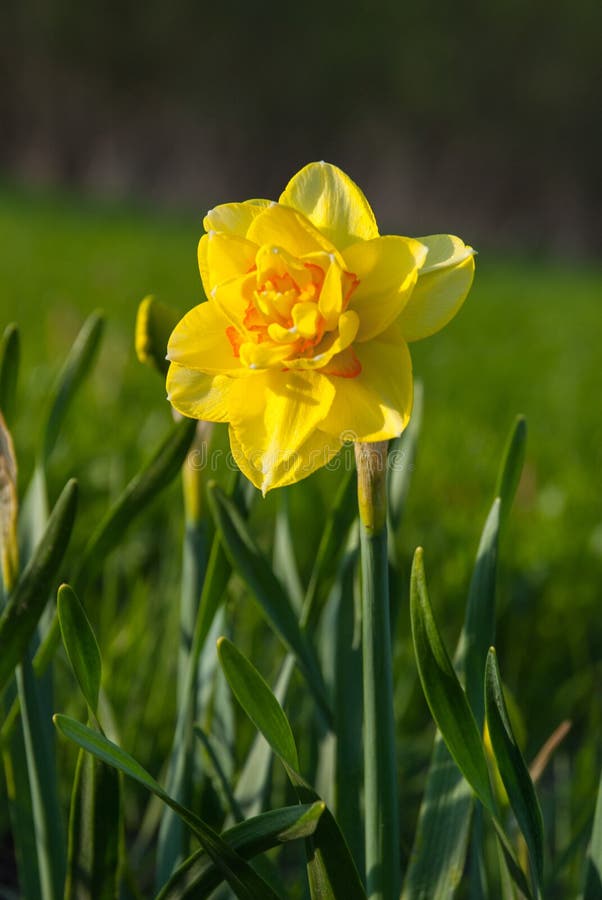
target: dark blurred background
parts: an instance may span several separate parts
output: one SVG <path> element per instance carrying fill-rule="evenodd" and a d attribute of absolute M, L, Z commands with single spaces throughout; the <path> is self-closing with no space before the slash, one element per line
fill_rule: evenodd
<path fill-rule="evenodd" d="M 27 182 L 83 188 L 94 192 L 199 210 L 225 200 L 270 195 L 275 198 L 292 173 L 309 160 L 325 158 L 344 167 L 369 195 L 384 230 L 417 234 L 453 230 L 475 243 L 576 258 L 598 254 L 601 248 L 602 70 L 602 5 L 594 0 L 533 0 L 529 4 L 514 0 L 402 3 L 392 0 L 377 3 L 310 0 L 294 6 L 265 0 L 252 3 L 149 0 L 2 0 L 0 17 L 0 172 Z"/>

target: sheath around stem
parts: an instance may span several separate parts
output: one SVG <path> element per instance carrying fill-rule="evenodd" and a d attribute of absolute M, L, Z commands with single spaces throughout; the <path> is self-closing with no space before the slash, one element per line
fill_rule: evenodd
<path fill-rule="evenodd" d="M 363 653 L 365 830 L 367 894 L 370 900 L 387 900 L 398 897 L 400 893 L 399 833 L 391 652 L 386 514 L 387 510 L 387 442 L 355 444 L 356 463 L 358 474 L 358 498 L 361 540 Z"/>

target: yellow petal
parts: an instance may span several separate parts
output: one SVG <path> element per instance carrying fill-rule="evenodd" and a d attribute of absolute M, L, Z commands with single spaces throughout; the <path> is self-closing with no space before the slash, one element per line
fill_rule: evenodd
<path fill-rule="evenodd" d="M 210 209 L 203 222 L 203 226 L 206 232 L 213 230 L 240 236 L 245 237 L 252 221 L 261 211 L 270 205 L 272 201 L 261 199 L 254 199 L 243 202 L 222 204 Z"/>
<path fill-rule="evenodd" d="M 395 324 L 371 342 L 353 345 L 362 368 L 360 374 L 352 378 L 328 376 L 335 387 L 335 395 L 329 414 L 321 425 L 323 429 L 343 440 L 372 441 L 385 440 L 399 435 L 408 423 L 411 411 L 413 393 L 411 360 L 407 346 Z"/>
<path fill-rule="evenodd" d="M 344 301 L 342 279 L 342 268 L 332 263 L 327 269 L 319 299 L 319 310 L 325 321 L 325 329 L 330 330 L 336 327 L 339 317 L 343 310 L 343 305 Z"/>
<path fill-rule="evenodd" d="M 238 358 L 234 356 L 233 348 L 226 331 L 231 324 L 212 300 L 195 307 L 186 314 L 173 331 L 168 342 L 167 353 L 168 359 L 188 368 L 208 373 L 228 373 L 232 375 L 241 374 L 245 372 Z"/>
<path fill-rule="evenodd" d="M 253 301 L 256 279 L 255 272 L 223 282 L 212 289 L 210 302 L 214 308 L 219 309 L 229 324 L 234 325 L 237 329 L 244 331 L 245 317 L 249 306 Z"/>
<path fill-rule="evenodd" d="M 217 285 L 225 281 L 248 273 L 255 264 L 255 258 L 258 247 L 251 242 L 237 236 L 226 235 L 213 230 L 201 237 L 198 247 L 198 259 L 200 272 L 206 295 L 210 296 L 212 289 Z"/>
<path fill-rule="evenodd" d="M 305 458 L 305 446 L 329 411 L 335 392 L 331 380 L 314 372 L 306 372 L 270 370 L 251 374 L 246 379 L 236 379 L 229 397 L 231 425 L 250 470 L 255 473 L 251 480 L 264 492 L 280 484 L 296 480 L 305 475 L 289 476 L 289 470 L 299 473 L 307 467 L 306 475 L 324 463 Z M 327 444 L 331 449 L 335 443 L 329 438 Z"/>
<path fill-rule="evenodd" d="M 291 353 L 291 347 L 284 344 L 276 344 L 269 342 L 256 343 L 249 341 L 243 343 L 240 347 L 240 360 L 243 365 L 252 370 L 258 370 L 267 369 L 276 366 L 281 366 Z"/>
<path fill-rule="evenodd" d="M 429 248 L 426 261 L 419 273 L 419 278 L 409 300 L 397 321 L 407 341 L 415 341 L 429 336 L 441 329 L 454 317 L 462 305 L 471 287 L 474 275 L 474 251 L 453 236 L 439 235 L 419 239 Z"/>
<path fill-rule="evenodd" d="M 228 400 L 232 386 L 236 380 L 226 375 L 211 375 L 192 370 L 176 363 L 171 363 L 167 377 L 167 388 L 168 400 L 177 411 L 187 417 L 216 422 L 225 422 L 230 420 Z"/>
<path fill-rule="evenodd" d="M 308 339 L 314 338 L 317 332 L 318 322 L 320 315 L 318 305 L 314 302 L 301 302 L 294 305 L 292 309 L 292 316 L 294 325 L 301 337 Z"/>
<path fill-rule="evenodd" d="M 367 240 L 377 237 L 379 233 L 374 215 L 368 202 L 359 187 L 338 167 L 324 162 L 318 162 L 307 165 L 291 179 L 280 198 L 279 203 L 295 208 L 301 212 L 341 250 L 360 239 Z"/>
<path fill-rule="evenodd" d="M 355 311 L 349 310 L 339 318 L 338 330 L 325 335 L 312 356 L 293 358 L 286 361 L 287 368 L 299 370 L 320 370 L 329 364 L 333 357 L 349 347 L 354 340 L 359 326 L 359 319 Z"/>
<path fill-rule="evenodd" d="M 296 483 L 331 461 L 340 450 L 342 444 L 338 439 L 318 429 L 311 434 L 300 446 L 296 454 L 272 472 L 272 481 L 263 488 L 265 475 L 255 457 L 247 458 L 242 450 L 242 446 L 237 436 L 235 428 L 231 426 L 229 430 L 230 445 L 233 458 L 245 476 L 260 490 L 265 494 L 272 489 Z"/>
<path fill-rule="evenodd" d="M 273 204 L 261 212 L 252 222 L 247 233 L 247 238 L 260 245 L 266 244 L 280 247 L 297 257 L 313 253 L 322 250 L 335 253 L 335 248 L 325 236 L 306 218 L 298 212 L 289 207 Z"/>
<path fill-rule="evenodd" d="M 421 274 L 426 274 L 434 270 L 456 265 L 475 254 L 472 247 L 468 246 L 459 238 L 453 235 L 439 234 L 416 239 L 427 248 L 427 256 L 421 268 Z"/>
<path fill-rule="evenodd" d="M 349 307 L 359 313 L 360 323 L 357 340 L 365 341 L 384 331 L 397 318 L 408 301 L 417 279 L 419 266 L 423 263 L 427 252 L 425 247 L 416 240 L 395 236 L 383 236 L 370 241 L 359 242 L 347 248 L 344 254 L 346 268 L 357 276 L 359 283 L 351 296 Z"/>

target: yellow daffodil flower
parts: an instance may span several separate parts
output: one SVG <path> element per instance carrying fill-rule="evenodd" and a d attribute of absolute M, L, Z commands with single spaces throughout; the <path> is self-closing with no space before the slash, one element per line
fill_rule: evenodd
<path fill-rule="evenodd" d="M 344 441 L 374 442 L 399 436 L 409 420 L 412 404 L 412 369 L 407 343 L 435 333 L 456 314 L 471 287 L 475 253 L 458 238 L 446 234 L 414 239 L 398 236 L 380 236 L 373 212 L 359 187 L 337 167 L 322 162 L 309 164 L 294 176 L 277 202 L 257 200 L 219 205 L 207 213 L 198 252 L 200 271 L 208 301 L 196 306 L 178 323 L 168 342 L 167 398 L 180 413 L 198 419 L 230 423 L 230 448 L 240 469 L 264 494 L 270 489 L 298 481 L 325 464 L 338 452 Z"/>

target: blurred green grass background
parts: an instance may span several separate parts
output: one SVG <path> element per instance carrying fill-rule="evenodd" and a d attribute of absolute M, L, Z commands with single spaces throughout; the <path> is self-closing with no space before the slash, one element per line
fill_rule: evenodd
<path fill-rule="evenodd" d="M 462 312 L 441 334 L 411 347 L 415 373 L 424 383 L 424 420 L 401 537 L 402 567 L 398 700 L 410 743 L 401 747 L 402 766 L 415 767 L 410 736 L 420 734 L 429 717 L 417 686 L 410 652 L 406 589 L 414 546 L 423 544 L 432 599 L 451 648 L 459 630 L 478 537 L 490 503 L 505 439 L 517 412 L 526 414 L 529 428 L 527 462 L 502 552 L 497 643 L 505 677 L 526 725 L 527 757 L 532 756 L 563 718 L 575 722 L 569 742 L 585 793 L 596 777 L 595 733 L 601 723 L 597 701 L 602 683 L 602 621 L 599 614 L 602 573 L 600 309 L 602 270 L 594 265 L 569 265 L 536 258 L 505 258 L 481 252 L 474 288 Z M 86 315 L 98 307 L 106 311 L 107 327 L 99 360 L 70 417 L 50 465 L 52 501 L 68 476 L 79 477 L 83 495 L 73 554 L 114 495 L 132 476 L 168 428 L 171 418 L 162 382 L 136 360 L 132 345 L 137 304 L 149 292 L 183 313 L 203 297 L 195 256 L 203 211 L 196 217 L 79 198 L 69 194 L 0 187 L 0 266 L 1 326 L 18 321 L 23 341 L 16 439 L 22 492 L 33 466 L 34 438 L 49 386 Z M 90 598 L 89 607 L 103 646 L 108 688 L 125 745 L 155 773 L 169 750 L 174 710 L 173 691 L 182 518 L 179 488 L 175 483 L 133 528 Z M 295 543 L 303 575 L 309 572 L 323 517 L 341 474 L 325 471 L 290 489 Z M 252 523 L 269 551 L 277 497 L 257 502 Z M 255 641 L 255 614 L 236 602 L 230 615 L 244 645 Z M 409 779 L 405 787 L 415 808 L 420 790 Z M 429 745 L 419 743 L 418 758 L 422 765 Z M 244 599 L 244 590 L 235 584 L 234 596 Z M 276 652 L 266 674 L 276 671 Z"/>

